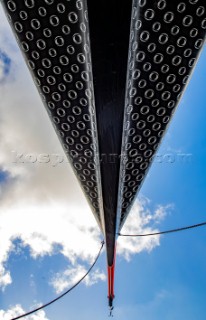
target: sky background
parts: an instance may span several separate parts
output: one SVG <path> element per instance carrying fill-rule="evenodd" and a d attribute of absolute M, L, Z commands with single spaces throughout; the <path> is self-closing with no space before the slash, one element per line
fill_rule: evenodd
<path fill-rule="evenodd" d="M 76 282 L 86 271 L 97 255 L 102 238 L 90 209 L 63 154 L 61 147 L 49 120 L 0 6 L 0 143 L 1 147 L 0 162 L 0 319 L 7 320 L 52 299 Z M 114 319 L 175 320 L 204 320 L 206 311 L 206 228 L 202 227 L 198 229 L 159 237 L 135 238 L 122 238 L 118 240 L 116 269 L 114 311 Z M 172 122 L 146 179 L 136 202 L 122 232 L 127 233 L 143 233 L 174 228 L 206 221 L 206 167 L 206 114 L 205 110 L 206 102 L 206 47 L 202 53 L 191 80 L 175 114 Z M 90 276 L 70 294 L 46 309 L 25 319 L 30 320 L 40 320 L 95 319 L 102 320 L 108 317 L 107 300 L 106 259 L 104 251 Z M 36 160 L 41 154 L 48 154 L 50 161 L 46 164 L 41 157 Z"/>

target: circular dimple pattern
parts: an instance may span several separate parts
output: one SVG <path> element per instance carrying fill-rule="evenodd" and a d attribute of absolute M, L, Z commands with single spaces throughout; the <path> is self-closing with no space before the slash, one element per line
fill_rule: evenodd
<path fill-rule="evenodd" d="M 191 69 L 194 66 L 198 52 L 204 41 L 206 25 L 206 16 L 205 9 L 206 5 L 204 0 L 194 0 L 184 1 L 176 0 L 172 1 L 166 0 L 159 0 L 155 1 L 136 1 L 136 10 L 140 12 L 132 20 L 131 30 L 133 31 L 129 46 L 128 77 L 125 113 L 125 120 L 123 138 L 124 142 L 122 152 L 125 156 L 120 168 L 121 182 L 120 197 L 122 205 L 120 229 L 128 213 L 136 193 L 139 189 L 148 168 L 152 160 L 164 132 L 178 102 L 185 85 L 187 83 Z"/>
<path fill-rule="evenodd" d="M 18 36 L 20 44 L 26 55 L 27 62 L 29 67 L 32 71 L 35 82 L 41 91 L 41 95 L 48 109 L 51 119 L 55 126 L 67 154 L 81 183 L 89 201 L 93 207 L 98 221 L 100 222 L 100 207 L 99 209 L 101 190 L 100 192 L 98 161 L 97 156 L 98 152 L 96 122 L 95 117 L 91 65 L 90 48 L 87 15 L 85 6 L 85 2 L 77 0 L 63 1 L 46 0 L 38 1 L 31 0 L 17 1 L 5 1 L 7 10 L 11 17 L 14 29 Z M 144 41 L 148 41 L 148 34 L 142 34 Z"/>
<path fill-rule="evenodd" d="M 125 112 L 124 137 L 124 145 L 123 154 L 127 154 L 122 170 L 122 208 L 121 221 L 123 221 L 139 188 L 177 103 L 194 65 L 197 54 L 204 42 L 206 26 L 206 8 L 205 0 L 158 0 L 154 1 L 142 0 L 135 0 L 132 16 L 132 31 L 130 37 L 130 43 L 128 69 L 129 75 L 128 79 Z M 97 152 L 97 138 L 92 80 L 90 49 L 88 30 L 88 16 L 84 1 L 80 0 L 57 1 L 53 0 L 44 0 L 40 1 L 30 0 L 3 0 L 5 6 L 22 49 L 26 55 L 28 67 L 32 70 L 34 79 L 62 142 L 93 208 L 99 221 L 99 203 L 100 188 L 98 183 L 99 179 Z"/>

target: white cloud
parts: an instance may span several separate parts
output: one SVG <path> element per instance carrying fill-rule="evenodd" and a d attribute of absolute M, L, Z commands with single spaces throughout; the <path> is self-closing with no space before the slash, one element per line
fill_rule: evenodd
<path fill-rule="evenodd" d="M 10 320 L 10 319 L 21 315 L 25 313 L 25 311 L 22 307 L 22 306 L 18 304 L 16 305 L 5 311 L 6 310 L 0 310 L 0 319 L 3 320 Z M 49 320 L 49 318 L 47 318 L 44 310 L 40 310 L 34 314 L 28 316 L 24 319 L 31 320 Z M 35 308 L 39 306 L 34 307 Z"/>
<path fill-rule="evenodd" d="M 29 246 L 32 257 L 35 259 L 40 256 L 51 255 L 54 251 L 56 244 L 60 245 L 59 250 L 74 266 L 78 258 L 81 258 L 81 260 L 90 262 L 93 261 L 100 247 L 100 238 L 96 223 L 90 212 L 89 208 L 85 207 L 85 208 L 69 205 L 68 203 L 56 202 L 48 204 L 48 206 L 41 203 L 38 205 L 27 206 L 20 202 L 18 206 L 14 207 L 4 208 L 4 213 L 0 214 L 1 231 L 0 236 L 1 250 L 0 260 L 3 269 L 3 263 L 7 261 L 9 254 L 12 249 L 12 241 L 15 239 L 21 239 L 22 246 Z M 3 285 L 9 284 L 8 271 L 7 272 L 4 267 L 4 273 L 1 280 L 5 279 Z"/>
<path fill-rule="evenodd" d="M 155 211 L 154 214 L 153 218 L 155 222 L 155 223 L 159 223 L 163 220 L 164 220 L 166 216 L 171 209 L 173 209 L 173 205 L 171 204 L 169 204 L 165 206 L 159 205 L 158 206 Z"/>
<path fill-rule="evenodd" d="M 80 265 L 77 265 L 72 268 L 70 267 L 62 273 L 57 273 L 53 279 L 51 281 L 52 286 L 54 287 L 57 293 L 60 293 L 66 289 L 70 287 L 76 283 L 86 274 L 87 270 L 84 266 Z M 92 272 L 84 279 L 84 283 L 88 286 L 90 286 L 96 283 L 101 280 L 101 281 L 105 281 L 107 279 L 106 278 L 105 274 L 97 269 L 93 272 Z"/>
<path fill-rule="evenodd" d="M 8 181 L 0 185 L 0 278 L 0 287 L 4 288 L 13 281 L 6 264 L 10 254 L 14 249 L 13 242 L 17 238 L 21 240 L 21 245 L 29 247 L 31 255 L 34 259 L 46 255 L 53 255 L 57 243 L 59 252 L 67 258 L 70 265 L 63 273 L 62 277 L 58 274 L 50 281 L 58 293 L 67 285 L 76 281 L 76 276 L 85 270 L 83 263 L 92 263 L 99 249 L 101 236 L 95 220 L 70 167 L 67 163 L 52 167 L 51 163 L 14 163 L 14 151 L 18 153 L 27 153 L 38 154 L 42 153 L 53 154 L 63 154 L 61 146 L 50 122 L 21 55 L 18 50 L 4 16 L 0 9 L 0 48 L 11 58 L 11 71 L 4 83 L 0 85 L 1 102 L 0 107 L 0 142 L 1 146 L 0 163 L 0 169 L 6 171 L 10 177 Z M 156 231 L 146 225 L 152 221 L 151 213 L 148 209 L 148 202 L 138 202 L 135 206 L 125 225 L 125 232 L 148 231 Z M 118 252 L 128 259 L 131 255 L 144 250 L 150 251 L 159 244 L 159 236 L 141 239 L 119 239 Z M 104 273 L 100 270 L 92 274 L 86 281 L 88 285 L 105 279 Z M 157 217 L 162 216 L 160 208 Z"/>
<path fill-rule="evenodd" d="M 0 286 L 4 292 L 4 288 L 5 289 L 7 285 L 11 284 L 12 282 L 11 276 L 9 272 L 5 270 L 4 266 L 2 265 L 0 265 Z"/>
<path fill-rule="evenodd" d="M 6 234 L 6 230 L 3 229 L 3 226 L 1 226 L 0 231 L 0 246 L 1 250 L 0 251 L 0 287 L 3 291 L 6 287 L 6 286 L 12 283 L 12 281 L 10 273 L 8 270 L 5 270 L 4 264 L 7 260 L 9 256 L 9 253 L 12 251 L 13 247 L 12 243 L 9 239 Z"/>
<path fill-rule="evenodd" d="M 121 233 L 130 235 L 151 233 L 158 232 L 158 228 L 148 226 L 148 224 L 154 224 L 165 218 L 166 214 L 167 214 L 169 209 L 171 209 L 172 205 L 163 206 L 159 205 L 153 213 L 148 206 L 150 201 L 146 198 L 142 197 L 137 201 L 135 202 L 123 228 L 122 227 Z M 160 235 L 155 236 L 141 237 L 119 237 L 118 242 L 118 248 L 117 252 L 119 255 L 123 255 L 125 259 L 130 260 L 131 255 L 139 253 L 145 250 L 149 252 L 153 249 L 160 244 Z"/>

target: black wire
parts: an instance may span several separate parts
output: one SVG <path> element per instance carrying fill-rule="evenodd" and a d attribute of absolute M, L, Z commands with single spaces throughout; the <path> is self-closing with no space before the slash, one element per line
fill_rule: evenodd
<path fill-rule="evenodd" d="M 118 233 L 119 236 L 128 237 L 143 237 L 148 236 L 159 235 L 171 233 L 182 231 L 190 229 L 199 227 L 204 226 L 206 225 L 206 222 L 202 222 L 204 223 L 201 223 L 193 225 L 188 226 L 175 229 L 168 230 L 164 231 L 154 232 L 156 233 L 140 234 L 124 234 Z"/>
<path fill-rule="evenodd" d="M 99 257 L 104 245 L 104 241 L 102 241 L 100 250 L 99 251 L 95 260 L 86 273 L 79 281 L 66 291 L 62 294 L 57 297 L 49 302 L 33 310 L 21 315 L 11 319 L 9 320 L 16 320 L 32 314 L 38 311 L 47 307 L 63 297 L 71 291 L 79 284 L 83 281 L 86 276 L 90 273 L 97 261 Z"/>

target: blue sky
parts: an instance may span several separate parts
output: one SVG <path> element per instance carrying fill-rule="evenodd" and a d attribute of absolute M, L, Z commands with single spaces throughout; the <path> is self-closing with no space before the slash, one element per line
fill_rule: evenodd
<path fill-rule="evenodd" d="M 89 267 L 99 249 L 101 236 L 87 204 L 67 163 L 18 163 L 13 159 L 16 153 L 37 155 L 45 152 L 53 156 L 62 152 L 25 65 L 1 11 L 0 13 L 0 60 L 4 70 L 0 85 L 1 102 L 0 107 L 0 134 L 2 154 L 0 158 L 0 194 L 1 198 L 0 219 L 0 286 L 0 316 L 7 320 L 9 311 L 18 308 L 23 311 L 55 297 L 66 285 L 70 286 L 75 280 L 75 275 L 79 276 Z M 205 319 L 206 279 L 205 275 L 206 265 L 205 235 L 206 229 L 203 227 L 196 230 L 149 239 L 141 240 L 121 239 L 118 249 L 115 286 L 116 293 L 114 315 L 115 319 L 174 320 L 201 320 Z M 206 184 L 206 126 L 206 97 L 204 85 L 206 81 L 206 50 L 204 50 L 159 151 L 141 190 L 141 196 L 125 228 L 127 232 L 138 231 L 143 232 L 173 228 L 206 221 L 206 204 L 205 200 Z M 105 280 L 106 259 L 104 251 L 87 285 L 82 284 L 70 294 L 38 315 L 27 320 L 105 319 L 108 315 L 107 304 L 107 284 Z"/>
<path fill-rule="evenodd" d="M 5 53 L 0 50 L 0 83 L 4 81 L 5 77 L 9 74 L 10 67 L 11 65 L 11 61 L 9 57 L 8 57 L 6 53 Z"/>

